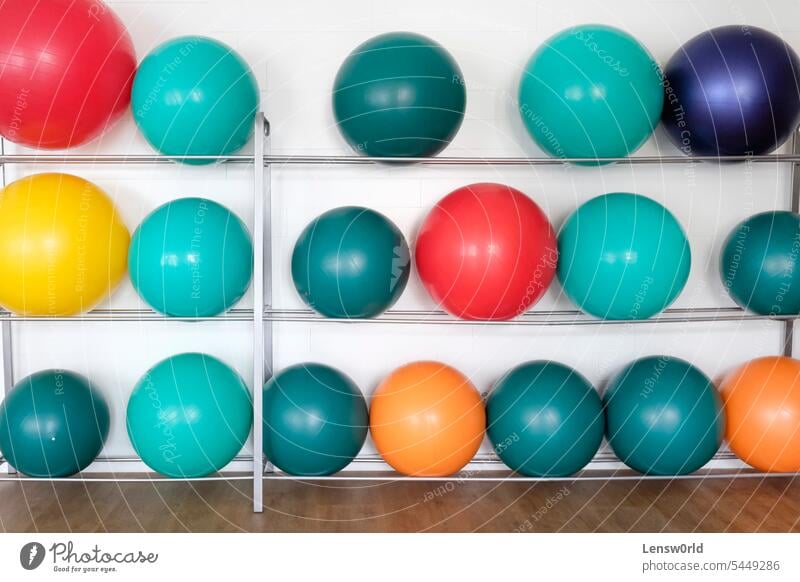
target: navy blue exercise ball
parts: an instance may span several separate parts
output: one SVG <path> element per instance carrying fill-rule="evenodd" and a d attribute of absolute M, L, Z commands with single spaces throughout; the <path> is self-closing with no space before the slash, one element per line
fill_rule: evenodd
<path fill-rule="evenodd" d="M 688 155 L 715 156 L 756 155 L 768 153 L 780 146 L 800 124 L 800 60 L 794 50 L 778 36 L 760 28 L 735 25 L 713 28 L 696 36 L 683 45 L 669 60 L 664 70 L 665 97 L 662 120 L 672 142 Z"/>

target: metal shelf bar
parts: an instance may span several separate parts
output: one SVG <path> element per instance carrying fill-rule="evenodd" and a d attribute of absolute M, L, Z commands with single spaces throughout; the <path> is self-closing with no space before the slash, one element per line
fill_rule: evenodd
<path fill-rule="evenodd" d="M 741 478 L 800 478 L 800 473 L 762 473 L 743 469 L 732 471 L 713 471 L 692 473 L 687 475 L 669 476 L 612 473 L 602 470 L 588 470 L 578 475 L 567 477 L 528 477 L 511 473 L 500 475 L 474 475 L 462 476 L 458 474 L 446 477 L 416 477 L 390 473 L 383 475 L 340 474 L 331 476 L 301 477 L 279 473 L 262 476 L 264 480 L 275 480 L 311 483 L 322 481 L 356 481 L 391 482 L 486 482 L 494 483 L 504 482 L 516 482 L 539 483 L 617 481 L 674 481 Z M 596 472 L 602 473 L 599 475 L 591 475 Z"/>
<path fill-rule="evenodd" d="M 4 165 L 19 164 L 41 164 L 70 165 L 74 164 L 121 165 L 158 164 L 177 165 L 176 158 L 162 155 L 151 154 L 137 155 L 65 155 L 43 154 L 13 154 L 0 156 L 0 164 Z M 187 161 L 196 161 L 253 164 L 254 156 L 250 155 L 204 156 L 188 155 L 180 158 Z"/>
<path fill-rule="evenodd" d="M 276 155 L 267 157 L 266 162 L 275 165 L 362 165 L 366 164 L 397 165 L 419 164 L 424 165 L 449 166 L 554 166 L 566 164 L 601 164 L 616 163 L 626 165 L 655 164 L 689 164 L 702 162 L 725 163 L 731 162 L 782 163 L 800 163 L 800 154 L 768 154 L 768 155 L 719 157 L 715 156 L 700 156 L 690 157 L 681 155 L 590 158 L 509 157 L 469 157 L 443 156 L 427 158 L 423 157 L 403 157 L 389 158 L 362 156 L 320 155 Z"/>
<path fill-rule="evenodd" d="M 587 469 L 571 477 L 553 478 L 533 478 L 514 474 L 503 466 L 499 458 L 493 453 L 480 453 L 470 461 L 470 465 L 497 465 L 498 469 L 490 472 L 496 474 L 478 475 L 466 469 L 448 477 L 414 477 L 404 476 L 392 471 L 373 471 L 368 474 L 356 471 L 347 471 L 328 476 L 312 477 L 300 477 L 278 472 L 262 473 L 264 479 L 286 480 L 302 482 L 325 481 L 375 481 L 380 482 L 411 481 L 424 482 L 429 481 L 446 482 L 450 481 L 469 482 L 504 482 L 508 481 L 539 482 L 620 480 L 659 480 L 744 477 L 800 477 L 800 475 L 791 473 L 763 473 L 750 469 L 731 470 L 707 469 L 691 475 L 677 476 L 647 476 L 634 473 L 627 469 L 615 470 L 597 468 Z M 155 475 L 146 477 L 90 477 L 85 473 L 77 476 L 59 478 L 11 477 L 0 477 L 0 481 L 59 482 L 128 482 L 132 483 L 222 481 L 251 480 L 252 476 L 234 473 L 192 478 L 168 478 Z M 365 453 L 355 458 L 354 464 L 386 464 L 377 453 Z M 99 456 L 97 462 L 141 462 L 141 458 L 134 456 Z M 592 459 L 592 463 L 619 463 L 619 459 L 610 451 L 602 451 Z M 732 460 L 738 458 L 729 451 L 719 451 L 712 460 Z M 233 459 L 239 462 L 251 462 L 257 459 L 252 455 L 239 455 Z M 7 462 L 0 456 L 0 465 Z"/>
<path fill-rule="evenodd" d="M 117 476 L 116 474 L 110 477 L 89 477 L 82 475 L 59 478 L 42 478 L 23 476 L 11 476 L 0 476 L 0 482 L 8 482 L 12 481 L 48 483 L 56 482 L 77 483 L 93 482 L 128 483 L 163 483 L 186 482 L 229 481 L 250 481 L 253 477 L 248 473 L 243 475 L 211 476 L 192 478 L 176 478 L 156 476 L 142 477 Z"/>
<path fill-rule="evenodd" d="M 413 164 L 443 166 L 553 166 L 567 164 L 615 163 L 627 165 L 654 164 L 690 164 L 704 162 L 718 163 L 741 162 L 766 163 L 800 163 L 800 153 L 795 152 L 791 154 L 778 154 L 730 156 L 725 157 L 709 156 L 688 157 L 683 155 L 588 158 L 508 157 L 462 157 L 456 156 L 422 157 L 402 157 L 390 158 L 348 155 L 264 155 L 262 164 L 273 166 L 313 165 L 375 165 L 392 166 Z M 0 156 L 0 164 L 54 164 L 59 165 L 82 164 L 176 164 L 175 157 L 148 154 L 138 155 L 89 155 L 12 154 Z M 181 156 L 183 160 L 249 164 L 257 163 L 255 155 L 204 156 Z"/>
<path fill-rule="evenodd" d="M 604 320 L 591 317 L 577 310 L 541 310 L 527 312 L 512 320 L 498 321 L 461 320 L 439 310 L 391 310 L 378 317 L 369 319 L 343 319 L 325 317 L 307 309 L 272 309 L 265 307 L 263 319 L 266 327 L 275 322 L 321 322 L 345 324 L 363 323 L 378 324 L 412 324 L 481 325 L 612 325 L 661 323 L 724 322 L 772 320 L 778 322 L 794 321 L 798 315 L 763 315 L 748 312 L 738 307 L 720 308 L 695 308 L 669 309 L 654 317 L 644 320 Z M 177 317 L 167 316 L 148 309 L 100 309 L 76 316 L 27 316 L 0 310 L 0 323 L 69 323 L 158 321 L 165 322 L 252 322 L 255 310 L 240 308 L 214 317 Z M 271 339 L 268 332 L 265 337 L 265 371 L 268 377 L 270 371 Z M 265 305 L 269 284 L 269 277 L 264 278 Z M 265 251 L 265 273 L 269 272 L 267 256 Z M 265 248 L 271 244 L 265 237 Z"/>
<path fill-rule="evenodd" d="M 413 311 L 391 310 L 378 317 L 370 319 L 357 318 L 351 319 L 326 317 L 310 310 L 296 309 L 266 309 L 264 318 L 268 321 L 279 322 L 361 324 L 389 324 L 499 326 L 548 326 L 656 324 L 671 323 L 726 322 L 760 321 L 769 320 L 779 322 L 792 321 L 799 316 L 793 315 L 778 315 L 774 316 L 751 313 L 737 307 L 728 308 L 699 308 L 669 309 L 651 318 L 642 320 L 608 320 L 598 319 L 576 310 L 531 311 L 511 320 L 489 321 L 459 319 L 441 311 Z"/>
<path fill-rule="evenodd" d="M 252 322 L 254 310 L 250 309 L 233 309 L 224 314 L 212 317 L 168 316 L 146 309 L 97 309 L 84 314 L 72 316 L 40 316 L 20 315 L 5 311 L 0 311 L 0 320 L 5 322 L 59 323 L 118 322 L 132 322 L 151 321 L 172 322 L 225 321 Z"/>
<path fill-rule="evenodd" d="M 416 482 L 420 483 L 433 482 L 478 482 L 501 483 L 516 482 L 531 483 L 630 481 L 675 481 L 743 478 L 769 479 L 774 478 L 800 478 L 799 473 L 763 473 L 748 469 L 719 471 L 715 470 L 703 471 L 687 475 L 665 476 L 633 474 L 591 469 L 570 477 L 528 477 L 507 472 L 499 474 L 473 475 L 457 474 L 446 477 L 410 477 L 391 472 L 378 474 L 373 472 L 366 474 L 353 473 L 314 477 L 300 477 L 279 473 L 263 475 L 258 481 L 291 481 L 300 483 L 331 482 Z M 148 474 L 142 477 L 113 475 L 109 477 L 89 477 L 82 474 L 77 476 L 45 479 L 18 475 L 0 476 L 0 482 L 69 483 L 147 483 L 216 482 L 248 481 L 253 478 L 250 473 L 208 476 L 195 478 L 171 478 Z"/>
<path fill-rule="evenodd" d="M 796 319 L 796 315 L 763 315 L 748 312 L 738 307 L 718 308 L 713 307 L 669 309 L 654 317 L 644 320 L 604 320 L 591 317 L 577 310 L 540 310 L 527 312 L 512 320 L 498 321 L 462 320 L 438 310 L 390 310 L 378 317 L 369 319 L 341 319 L 324 317 L 308 309 L 271 309 L 265 306 L 263 320 L 268 327 L 271 322 L 326 322 L 330 323 L 415 324 L 500 325 L 611 325 L 628 324 L 757 321 L 761 320 L 788 321 Z M 68 323 L 157 321 L 162 322 L 251 322 L 257 310 L 241 308 L 231 310 L 224 314 L 211 317 L 179 317 L 167 316 L 148 309 L 99 309 L 77 316 L 27 316 L 0 310 L 0 323 Z M 268 375 L 270 371 L 270 338 L 265 336 L 265 369 Z M 266 250 L 271 244 L 265 236 L 264 273 L 268 273 L 268 259 Z M 266 306 L 269 301 L 269 277 L 265 277 L 264 290 Z"/>

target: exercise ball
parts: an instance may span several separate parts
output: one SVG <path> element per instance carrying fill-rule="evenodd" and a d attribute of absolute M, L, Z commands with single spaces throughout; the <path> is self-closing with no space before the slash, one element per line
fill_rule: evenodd
<path fill-rule="evenodd" d="M 590 383 L 575 370 L 554 361 L 533 361 L 516 367 L 503 376 L 490 394 L 486 404 L 487 433 L 495 451 L 503 462 L 516 472 L 528 476 L 551 477 L 568 476 L 582 469 L 597 452 L 604 434 L 604 416 L 600 397 Z"/>
<path fill-rule="evenodd" d="M 800 215 L 786 211 L 770 211 L 754 215 L 739 224 L 731 232 L 724 243 L 720 261 L 720 273 L 724 286 L 737 304 L 756 313 L 764 315 L 800 315 L 800 267 L 798 261 L 800 234 Z"/>
<path fill-rule="evenodd" d="M 417 157 L 434 156 L 444 149 L 455 136 L 463 120 L 466 103 L 466 91 L 462 73 L 457 63 L 447 50 L 434 40 L 418 34 L 407 32 L 391 32 L 374 37 L 361 44 L 345 59 L 335 78 L 333 92 L 333 109 L 338 128 L 348 143 L 357 153 L 377 157 Z"/>
<path fill-rule="evenodd" d="M 687 155 L 713 156 L 754 155 L 769 153 L 784 142 L 800 125 L 800 95 L 797 84 L 800 61 L 794 50 L 778 36 L 754 26 L 728 25 L 706 31 L 696 36 L 679 48 L 666 64 L 664 83 L 665 97 L 662 118 L 669 139 Z"/>
<path fill-rule="evenodd" d="M 800 471 L 800 361 L 791 358 L 773 356 L 751 360 L 728 375 L 720 385 L 728 424 L 726 437 L 733 452 L 746 463 L 762 471 L 795 473 Z"/>
<path fill-rule="evenodd" d="M 13 182 L 0 193 L 0 306 L 22 315 L 53 316 L 70 316 L 87 311 L 110 296 L 125 274 L 130 235 L 112 201 L 100 188 L 85 180 L 71 175 L 51 173 L 30 176 Z"/>
<path fill-rule="evenodd" d="M 134 387 L 127 406 L 127 432 L 135 451 L 150 468 L 169 477 L 188 478 L 203 477 L 219 470 L 232 461 L 247 439 L 252 423 L 252 403 L 247 387 L 240 376 L 223 362 L 207 354 L 195 353 L 183 353 L 163 360 L 150 369 Z"/>
<path fill-rule="evenodd" d="M 100 0 L 6 0 L 0 3 L 0 134 L 10 141 L 33 148 L 60 149 L 81 145 L 97 137 L 117 122 L 128 108 L 136 65 L 136 57 L 131 39 L 124 26 L 112 10 Z"/>
<path fill-rule="evenodd" d="M 133 84 L 132 107 L 135 121 L 146 139 L 157 151 L 189 164 L 209 164 L 215 161 L 182 158 L 182 156 L 224 156 L 233 154 L 245 146 L 253 133 L 255 115 L 259 107 L 259 89 L 252 71 L 243 58 L 230 47 L 214 39 L 198 36 L 184 36 L 167 41 L 150 52 L 141 63 Z"/>
<path fill-rule="evenodd" d="M 646 319 L 658 313 L 670 305 L 681 292 L 688 278 L 691 262 L 690 246 L 682 227 L 671 213 L 659 203 L 644 196 L 628 193 L 610 193 L 594 198 L 580 206 L 565 222 L 558 236 L 559 261 L 558 277 L 565 294 L 583 311 L 600 318 L 616 320 Z"/>
<path fill-rule="evenodd" d="M 33 374 L 16 383 L 0 404 L 0 451 L 9 464 L 20 472 L 33 477 L 66 477 L 79 472 L 93 462 L 102 449 L 109 432 L 109 407 L 100 393 L 82 376 L 66 370 L 45 370 Z"/>
<path fill-rule="evenodd" d="M 338 472 L 350 463 L 359 452 L 367 436 L 369 421 L 366 401 L 357 386 L 349 377 L 335 369 L 322 364 L 307 363 L 292 366 L 276 374 L 264 386 L 263 398 L 264 454 L 269 461 L 286 473 L 301 476 L 329 475 Z"/>
<path fill-rule="evenodd" d="M 553 279 L 558 259 L 556 237 L 547 217 L 537 204 L 520 191 L 502 184 L 482 183 L 459 188 L 439 201 L 424 220 L 416 241 L 415 258 L 420 278 L 434 301 L 451 314 L 468 320 L 508 320 L 524 312 L 541 298 Z"/>
<path fill-rule="evenodd" d="M 524 68 L 519 87 L 519 110 L 525 126 L 537 145 L 551 156 L 562 158 L 592 158 L 625 157 L 642 146 L 656 128 L 662 109 L 663 96 L 660 68 L 647 49 L 628 33 L 609 26 L 593 24 L 573 27 L 553 36 L 537 49 Z"/>
<path fill-rule="evenodd" d="M 145 218 L 133 235 L 128 259 L 130 276 L 134 287 L 144 301 L 159 312 L 172 316 L 191 317 L 208 317 L 223 313 L 242 298 L 250 283 L 253 265 L 253 247 L 247 228 L 237 216 L 225 207 L 211 200 L 200 198 L 182 198 L 162 205 Z"/>
<path fill-rule="evenodd" d="M 423 477 L 440 477 L 452 475 L 468 464 L 479 448 L 485 432 L 485 415 L 484 406 L 478 391 L 465 376 L 453 368 L 438 362 L 415 362 L 397 369 L 381 382 L 373 395 L 370 408 L 370 429 L 376 448 L 386 462 L 401 474 Z"/>
<path fill-rule="evenodd" d="M 725 429 L 725 420 L 720 397 L 711 381 L 702 371 L 683 360 L 667 356 L 650 356 L 634 361 L 611 380 L 604 397 L 608 441 L 615 453 L 625 464 L 642 473 L 667 476 L 689 474 L 699 469 L 713 457 L 721 445 Z"/>
<path fill-rule="evenodd" d="M 393 305 L 399 298 L 406 286 L 410 272 L 410 253 L 407 243 L 400 230 L 388 219 L 378 212 L 362 207 L 347 206 L 327 211 L 315 219 L 303 230 L 294 247 L 291 266 L 294 285 L 304 302 L 323 316 L 335 318 L 370 318 L 378 315 Z"/>

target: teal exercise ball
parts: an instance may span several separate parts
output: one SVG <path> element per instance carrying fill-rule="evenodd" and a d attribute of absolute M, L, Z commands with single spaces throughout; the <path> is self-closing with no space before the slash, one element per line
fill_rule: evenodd
<path fill-rule="evenodd" d="M 368 411 L 364 396 L 349 377 L 335 369 L 319 363 L 306 363 L 292 366 L 281 371 L 265 384 L 263 395 L 263 448 L 266 458 L 282 471 L 297 476 L 317 476 L 335 474 L 349 464 L 359 452 L 366 438 L 369 424 Z"/>
<path fill-rule="evenodd" d="M 466 91 L 462 73 L 457 63 L 447 50 L 434 40 L 418 34 L 407 32 L 391 32 L 371 38 L 356 48 L 343 62 L 334 81 L 333 96 L 333 110 L 338 127 L 347 142 L 357 153 L 377 157 L 421 157 L 434 156 L 446 147 L 455 136 L 463 120 L 466 103 Z"/>
<path fill-rule="evenodd" d="M 725 425 L 721 399 L 712 382 L 702 371 L 685 361 L 667 356 L 649 356 L 633 362 L 612 379 L 604 396 L 607 425 L 607 438 L 616 455 L 626 464 L 641 473 L 667 476 L 689 474 L 704 466 L 719 449 L 724 435 Z"/>
<path fill-rule="evenodd" d="M 724 242 L 720 263 L 720 273 L 724 286 L 737 304 L 758 314 L 776 316 L 800 314 L 800 267 L 797 262 L 800 251 L 800 215 L 787 211 L 768 211 L 750 217 L 735 227 Z"/>
<path fill-rule="evenodd" d="M 259 107 L 259 89 L 252 71 L 244 59 L 229 46 L 216 40 L 200 36 L 184 36 L 167 41 L 150 52 L 141 63 L 134 79 L 132 94 L 132 110 L 137 125 L 149 143 L 159 152 L 190 164 L 207 164 L 215 161 L 186 159 L 181 156 L 224 156 L 233 154 L 246 145 L 253 132 L 255 115 Z"/>
<path fill-rule="evenodd" d="M 303 231 L 295 244 L 291 266 L 294 285 L 305 303 L 324 316 L 334 318 L 370 318 L 378 315 L 393 305 L 405 289 L 410 273 L 410 249 L 400 230 L 382 214 L 366 208 L 349 206 L 337 208 L 324 213 L 311 222 Z"/>
<path fill-rule="evenodd" d="M 594 158 L 625 157 L 643 145 L 658 124 L 663 107 L 663 92 L 660 68 L 646 48 L 628 33 L 610 26 L 592 24 L 573 27 L 553 36 L 537 49 L 524 68 L 519 87 L 519 111 L 525 126 L 536 143 L 550 156 L 562 158 Z"/>
<path fill-rule="evenodd" d="M 595 198 L 583 204 L 567 219 L 558 236 L 559 256 L 557 274 L 566 295 L 582 310 L 596 317 L 615 320 L 646 319 L 660 312 L 672 303 L 682 290 L 688 278 L 691 262 L 690 246 L 682 227 L 671 213 L 660 204 L 644 196 L 628 193 L 610 193 Z"/>
<path fill-rule="evenodd" d="M 598 450 L 604 434 L 604 418 L 601 400 L 597 392 L 587 380 L 573 369 L 554 361 L 533 361 L 518 366 L 502 377 L 490 394 L 486 405 L 488 437 L 501 460 L 513 470 L 526 476 L 555 477 L 571 475 L 586 466 Z"/>
<path fill-rule="evenodd" d="M 206 476 L 219 470 L 232 461 L 245 443 L 252 425 L 252 404 L 249 391 L 241 377 L 222 361 L 209 355 L 198 353 L 183 353 L 163 360 L 148 371 L 134 388 L 127 405 L 127 429 L 130 440 L 137 453 L 150 468 L 166 476 L 180 478 L 193 478 Z"/>
<path fill-rule="evenodd" d="M 224 312 L 240 300 L 250 284 L 253 266 L 253 246 L 246 226 L 237 216 L 225 207 L 211 200 L 200 198 L 182 198 L 164 204 L 147 216 L 134 233 L 128 255 L 128 267 L 133 286 L 145 302 L 156 310 L 169 316 L 190 317 L 210 317 Z"/>
<path fill-rule="evenodd" d="M 109 432 L 110 417 L 109 408 L 104 398 L 85 377 L 66 370 L 44 370 L 26 377 L 13 386 L 0 405 L 0 451 L 9 464 L 21 473 L 34 477 L 66 477 L 79 472 L 92 463 L 101 451 Z"/>

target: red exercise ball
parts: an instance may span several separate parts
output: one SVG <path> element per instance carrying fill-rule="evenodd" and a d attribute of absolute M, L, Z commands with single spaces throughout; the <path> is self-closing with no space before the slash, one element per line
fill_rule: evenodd
<path fill-rule="evenodd" d="M 439 201 L 424 221 L 416 242 L 415 260 L 420 277 L 433 299 L 450 313 L 463 319 L 478 320 L 507 320 L 519 315 L 540 299 L 552 281 L 556 269 L 558 254 L 556 236 L 544 212 L 526 195 L 510 186 L 493 183 L 478 183 L 460 188 Z"/>
<path fill-rule="evenodd" d="M 12 142 L 35 148 L 60 149 L 80 145 L 94 139 L 120 118 L 129 105 L 132 83 L 136 68 L 136 58 L 132 41 L 125 27 L 109 7 L 99 0 L 5 0 L 0 3 L 0 133 Z"/>

